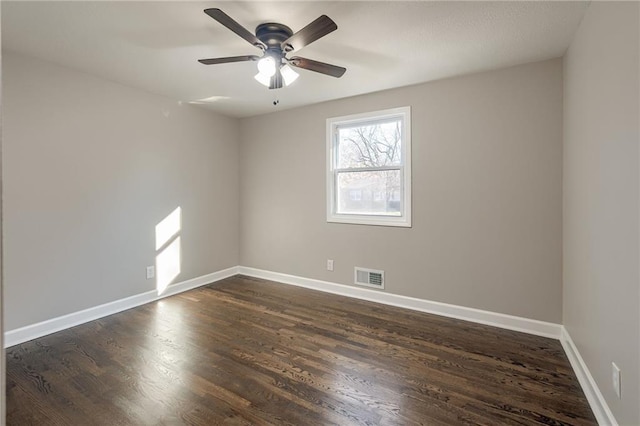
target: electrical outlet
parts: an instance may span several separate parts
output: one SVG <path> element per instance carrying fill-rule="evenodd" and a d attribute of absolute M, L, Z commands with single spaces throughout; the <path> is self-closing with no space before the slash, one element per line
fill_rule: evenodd
<path fill-rule="evenodd" d="M 619 399 L 621 398 L 621 373 L 619 368 L 613 361 L 612 364 L 612 382 L 613 388 L 616 394 Z"/>
<path fill-rule="evenodd" d="M 146 277 L 147 279 L 151 279 L 155 277 L 155 266 L 147 266 L 146 269 Z"/>
<path fill-rule="evenodd" d="M 330 259 L 327 259 L 327 266 L 326 266 L 328 271 L 333 271 L 334 269 L 334 260 Z"/>

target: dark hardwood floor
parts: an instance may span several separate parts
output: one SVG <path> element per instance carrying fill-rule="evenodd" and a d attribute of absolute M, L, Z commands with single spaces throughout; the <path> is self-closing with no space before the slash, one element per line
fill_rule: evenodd
<path fill-rule="evenodd" d="M 259 425 L 266 424 L 321 425 L 506 424 L 563 424 L 590 425 L 597 424 L 558 341 L 241 276 L 235 277 L 19 345 L 7 349 L 7 425 Z"/>

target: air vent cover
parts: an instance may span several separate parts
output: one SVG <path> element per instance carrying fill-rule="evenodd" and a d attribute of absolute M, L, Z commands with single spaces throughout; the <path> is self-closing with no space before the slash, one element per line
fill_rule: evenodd
<path fill-rule="evenodd" d="M 384 289 L 384 271 L 364 268 L 359 267 L 355 267 L 355 284 L 377 288 Z"/>

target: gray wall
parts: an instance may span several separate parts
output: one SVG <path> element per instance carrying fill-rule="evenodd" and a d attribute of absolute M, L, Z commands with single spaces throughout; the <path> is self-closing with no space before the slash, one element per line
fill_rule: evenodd
<path fill-rule="evenodd" d="M 9 302 L 5 306 L 5 331 L 155 289 L 155 280 L 145 280 L 145 266 L 155 264 L 154 226 L 179 205 L 182 209 L 182 272 L 175 280 L 180 281 L 237 265 L 239 260 L 238 239 L 238 121 L 171 100 L 37 60 L 3 52 L 3 91 L 4 263 L 5 272 L 4 295 Z"/>
<path fill-rule="evenodd" d="M 592 2 L 565 57 L 564 98 L 564 215 L 563 228 L 564 250 L 564 290 L 563 321 L 619 423 L 626 425 L 639 425 L 640 348 L 639 241 L 639 105 L 639 60 L 638 3 Z M 617 399 L 613 391 L 611 375 L 611 361 L 620 366 L 622 373 L 622 399 Z"/>
<path fill-rule="evenodd" d="M 561 319 L 562 183 L 562 60 L 556 59 L 325 103 L 241 120 L 241 265 L 351 285 L 354 265 L 385 270 L 387 292 L 559 323 Z M 327 223 L 325 204 L 325 126 L 326 118 L 408 105 L 412 107 L 413 227 L 408 229 Z M 335 272 L 324 270 L 327 257 L 335 260 Z"/>

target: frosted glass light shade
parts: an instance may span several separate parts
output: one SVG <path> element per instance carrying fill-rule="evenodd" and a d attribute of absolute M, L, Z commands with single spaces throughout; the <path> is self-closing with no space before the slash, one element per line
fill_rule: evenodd
<path fill-rule="evenodd" d="M 256 80 L 265 86 L 269 87 L 270 85 L 271 77 L 268 77 L 263 74 L 259 73 L 254 76 L 254 77 Z"/>
<path fill-rule="evenodd" d="M 281 72 L 285 85 L 288 86 L 291 84 L 298 78 L 299 74 L 292 69 L 289 65 L 285 65 L 281 68 Z"/>
<path fill-rule="evenodd" d="M 257 66 L 259 73 L 266 77 L 270 77 L 274 75 L 276 71 L 276 62 L 272 56 L 266 56 L 258 61 Z"/>

